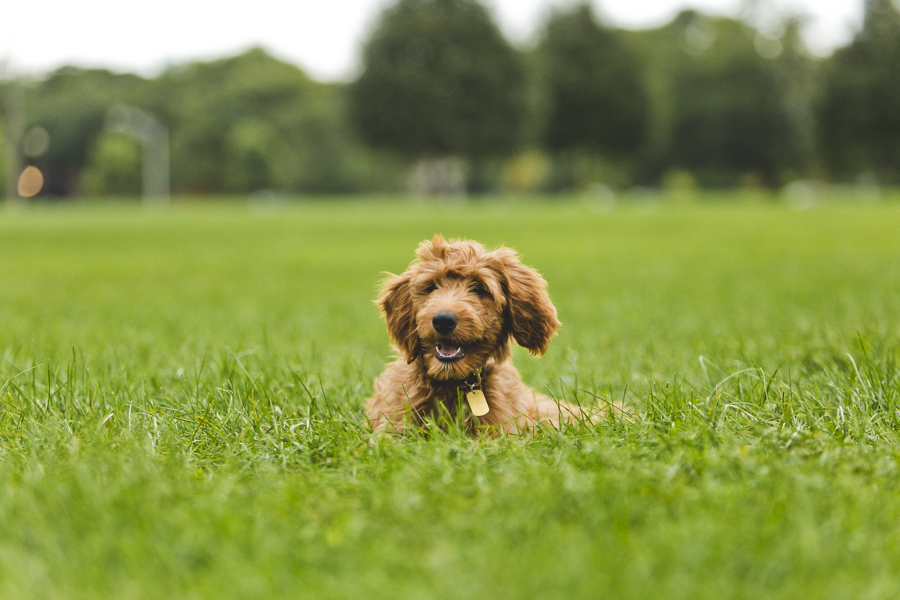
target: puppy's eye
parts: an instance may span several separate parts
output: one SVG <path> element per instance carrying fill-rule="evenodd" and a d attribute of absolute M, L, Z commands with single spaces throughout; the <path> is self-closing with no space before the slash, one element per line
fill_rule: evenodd
<path fill-rule="evenodd" d="M 437 290 L 437 288 L 436 284 L 432 283 L 430 283 L 424 288 L 424 292 L 426 295 L 431 293 Z"/>
<path fill-rule="evenodd" d="M 491 297 L 490 292 L 487 291 L 482 285 L 478 284 L 473 284 L 469 290 L 480 297 L 487 298 Z"/>

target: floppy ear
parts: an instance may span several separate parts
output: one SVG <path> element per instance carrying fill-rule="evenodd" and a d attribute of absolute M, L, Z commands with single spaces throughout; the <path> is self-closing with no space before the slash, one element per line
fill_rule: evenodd
<path fill-rule="evenodd" d="M 519 345 L 529 350 L 532 355 L 544 355 L 556 331 L 561 325 L 557 318 L 557 312 L 546 290 L 547 284 L 537 271 L 522 264 L 515 253 L 507 248 L 501 248 L 492 252 L 499 267 L 500 280 L 507 299 L 508 325 L 511 335 Z"/>
<path fill-rule="evenodd" d="M 388 331 L 391 338 L 405 356 L 408 362 L 413 362 L 418 355 L 420 348 L 420 341 L 417 333 L 410 286 L 411 278 L 410 272 L 394 277 L 385 283 L 380 296 L 376 302 L 385 316 Z"/>

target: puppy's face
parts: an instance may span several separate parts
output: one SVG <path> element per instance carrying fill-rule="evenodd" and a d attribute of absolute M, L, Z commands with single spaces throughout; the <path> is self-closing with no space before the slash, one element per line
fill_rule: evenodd
<path fill-rule="evenodd" d="M 386 317 L 389 332 L 409 362 L 419 360 L 428 377 L 438 380 L 461 380 L 471 375 L 491 358 L 501 362 L 508 357 L 510 336 L 535 354 L 542 354 L 559 324 L 555 310 L 546 293 L 546 283 L 535 271 L 521 264 L 513 251 L 503 248 L 487 253 L 480 244 L 468 241 L 446 242 L 439 236 L 419 246 L 418 259 L 406 272 L 387 283 L 379 303 Z"/>
<path fill-rule="evenodd" d="M 444 265 L 422 264 L 412 280 L 412 298 L 420 355 L 430 377 L 434 379 L 463 379 L 485 365 L 487 361 L 500 347 L 508 348 L 503 316 L 506 303 L 500 284 L 490 270 L 471 265 L 457 265 L 454 269 Z"/>

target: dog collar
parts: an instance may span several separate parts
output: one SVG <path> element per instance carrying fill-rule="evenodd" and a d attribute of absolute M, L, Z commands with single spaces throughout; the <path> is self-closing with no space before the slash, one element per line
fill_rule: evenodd
<path fill-rule="evenodd" d="M 486 415 L 489 411 L 489 407 L 482 389 L 482 376 L 483 368 L 478 368 L 474 373 L 463 380 L 463 383 L 469 390 L 465 393 L 466 399 L 470 409 L 474 415 L 480 417 Z M 462 392 L 460 385 L 459 391 Z"/>
<path fill-rule="evenodd" d="M 484 368 L 477 368 L 473 373 L 462 380 L 462 383 L 471 390 L 476 389 L 480 389 L 482 383 L 481 376 L 483 372 Z"/>

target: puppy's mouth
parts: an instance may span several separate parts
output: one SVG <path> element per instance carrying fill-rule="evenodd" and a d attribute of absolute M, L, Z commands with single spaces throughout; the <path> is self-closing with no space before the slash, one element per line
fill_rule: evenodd
<path fill-rule="evenodd" d="M 436 351 L 436 357 L 439 361 L 447 363 L 457 361 L 465 356 L 465 352 L 462 346 L 448 342 L 438 342 L 435 347 Z"/>

